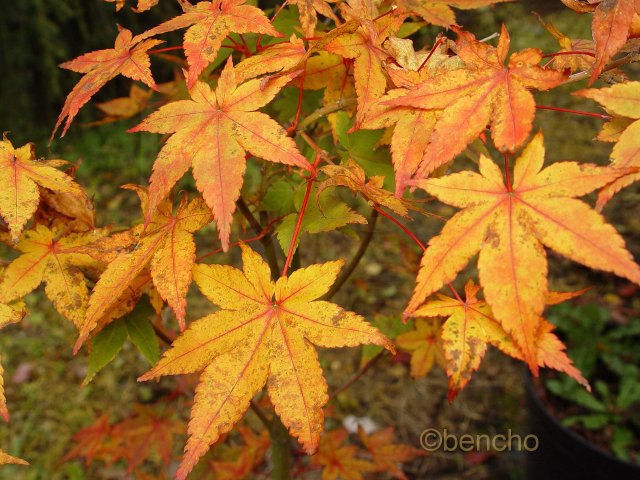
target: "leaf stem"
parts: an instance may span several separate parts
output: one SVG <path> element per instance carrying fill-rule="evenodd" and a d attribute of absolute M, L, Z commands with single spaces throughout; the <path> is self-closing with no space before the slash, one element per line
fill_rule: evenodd
<path fill-rule="evenodd" d="M 434 44 L 428 55 L 419 67 L 418 70 L 419 71 L 424 67 L 435 52 L 438 47 L 444 42 L 445 37 L 440 36 Z"/>
<path fill-rule="evenodd" d="M 152 50 L 148 50 L 147 54 L 157 54 L 171 51 L 182 50 L 184 46 L 172 46 L 174 47 L 169 47 Z"/>
<path fill-rule="evenodd" d="M 410 231 L 407 227 L 394 217 L 383 210 L 378 206 L 374 204 L 373 208 L 377 210 L 381 215 L 390 220 L 394 223 L 406 233 L 423 251 L 427 249 L 425 246 L 417 237 L 414 233 Z"/>
<path fill-rule="evenodd" d="M 564 108 L 559 107 L 549 106 L 536 105 L 537 109 L 545 110 L 549 110 L 567 113 L 577 114 L 587 116 L 598 118 L 605 120 L 608 120 L 612 118 L 610 115 L 596 113 Z"/>
<path fill-rule="evenodd" d="M 272 467 L 271 478 L 274 480 L 291 480 L 291 438 L 286 427 L 282 423 L 278 416 L 275 415 L 269 426 L 269 431 L 271 442 L 271 457 Z"/>
<path fill-rule="evenodd" d="M 544 53 L 543 58 L 555 57 L 557 56 L 568 55 L 585 55 L 593 57 L 595 57 L 595 53 L 594 52 L 584 51 L 561 51 L 552 53 L 545 54 Z"/>
<path fill-rule="evenodd" d="M 250 407 L 251 409 L 267 429 L 271 428 L 271 421 L 257 404 L 252 400 L 250 402 Z"/>
<path fill-rule="evenodd" d="M 372 209 L 368 224 L 368 229 L 362 239 L 358 249 L 347 266 L 342 271 L 330 289 L 321 299 L 327 301 L 331 299 L 341 288 L 349 278 L 360 262 L 364 255 L 373 238 L 379 214 L 379 210 Z"/>

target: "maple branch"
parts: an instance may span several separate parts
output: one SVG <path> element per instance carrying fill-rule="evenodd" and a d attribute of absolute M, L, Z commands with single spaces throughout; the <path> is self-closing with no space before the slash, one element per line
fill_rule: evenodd
<path fill-rule="evenodd" d="M 369 228 L 366 232 L 361 241 L 360 246 L 347 266 L 342 271 L 330 289 L 321 299 L 327 301 L 331 299 L 341 288 L 351 275 L 360 262 L 364 255 L 373 238 L 379 214 L 378 210 L 373 209 L 370 216 L 368 223 Z"/>
<path fill-rule="evenodd" d="M 271 474 L 271 478 L 275 480 L 291 480 L 291 438 L 287 429 L 282 423 L 278 416 L 275 415 L 269 426 L 269 431 L 271 442 L 271 461 L 273 466 Z"/>
<path fill-rule="evenodd" d="M 365 374 L 385 355 L 387 351 L 383 349 L 379 352 L 373 357 L 367 361 L 368 362 L 359 369 L 352 377 L 330 394 L 329 401 L 331 401 L 338 395 L 347 389 L 355 383 Z"/>
<path fill-rule="evenodd" d="M 608 64 L 602 69 L 601 74 L 608 71 L 615 69 L 628 64 L 640 61 L 640 54 L 634 53 L 626 56 L 618 60 L 612 62 Z M 590 78 L 592 73 L 591 70 L 586 70 L 570 75 L 569 77 L 563 84 L 571 83 L 583 80 L 584 79 Z"/>
<path fill-rule="evenodd" d="M 345 108 L 356 104 L 356 97 L 348 97 L 350 98 L 340 99 L 316 110 L 299 122 L 297 132 L 300 132 L 304 130 L 309 126 L 321 118 L 329 114 L 345 109 Z"/>
<path fill-rule="evenodd" d="M 545 110 L 549 110 L 567 113 L 577 114 L 587 116 L 598 118 L 605 120 L 608 120 L 612 118 L 610 115 L 596 113 L 564 108 L 557 107 L 551 106 L 546 106 L 536 105 L 537 109 Z"/>
<path fill-rule="evenodd" d="M 305 69 L 300 77 L 299 81 L 298 102 L 296 112 L 294 119 L 292 123 L 286 130 L 289 134 L 296 131 L 299 121 L 302 107 L 304 90 L 304 85 L 306 74 L 306 60 L 303 67 Z"/>
<path fill-rule="evenodd" d="M 595 57 L 595 53 L 586 51 L 562 51 L 558 52 L 550 53 L 543 55 L 543 58 L 556 57 L 556 56 L 569 55 L 585 55 L 593 57 Z"/>
<path fill-rule="evenodd" d="M 267 230 L 265 231 L 258 220 L 254 216 L 247 205 L 241 197 L 236 202 L 237 208 L 245 218 L 258 237 L 265 250 L 265 255 L 271 271 L 272 276 L 274 279 L 278 277 L 279 267 L 276 253 L 272 237 L 268 230 L 272 223 L 267 226 Z"/>

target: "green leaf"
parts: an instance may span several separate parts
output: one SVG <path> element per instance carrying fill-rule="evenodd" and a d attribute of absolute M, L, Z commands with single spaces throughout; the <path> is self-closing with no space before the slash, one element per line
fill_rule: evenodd
<path fill-rule="evenodd" d="M 365 171 L 368 177 L 375 176 L 385 176 L 384 188 L 393 190 L 395 183 L 394 174 L 389 149 L 385 146 L 378 147 L 378 143 L 383 136 L 383 130 L 360 130 L 353 133 L 348 133 L 348 131 L 353 125 L 353 121 L 345 111 L 338 112 L 336 128 L 338 139 L 341 146 L 345 151 L 342 152 L 343 159 L 350 157 L 360 165 Z"/>
<path fill-rule="evenodd" d="M 127 328 L 123 319 L 112 323 L 103 328 L 96 336 L 91 343 L 92 348 L 89 357 L 89 364 L 87 374 L 82 384 L 84 386 L 90 383 L 98 372 L 112 361 L 121 349 L 127 336 Z"/>
<path fill-rule="evenodd" d="M 629 450 L 632 445 L 634 441 L 634 435 L 632 431 L 623 427 L 618 426 L 614 426 L 611 445 L 611 448 L 615 455 L 622 459 L 629 460 Z"/>
<path fill-rule="evenodd" d="M 270 185 L 268 190 L 263 199 L 261 206 L 268 211 L 273 212 L 277 215 L 285 215 L 291 213 L 295 209 L 293 200 L 294 188 L 288 182 L 280 180 Z"/>
<path fill-rule="evenodd" d="M 125 320 L 126 327 L 129 337 L 132 342 L 149 362 L 152 365 L 158 362 L 160 356 L 157 338 L 149 319 L 152 316 L 156 314 L 149 302 L 146 298 L 140 301 L 133 311 Z"/>
<path fill-rule="evenodd" d="M 353 210 L 335 194 L 335 189 L 329 188 L 322 192 L 317 203 L 316 198 L 316 188 L 313 187 L 301 226 L 301 233 L 308 233 L 313 234 L 332 231 L 351 223 L 367 224 L 367 220 L 361 215 Z M 289 248 L 299 213 L 294 213 L 285 217 L 276 230 L 276 235 L 284 253 L 288 253 Z M 300 210 L 306 188 L 305 184 L 294 193 L 294 202 L 296 210 Z"/>

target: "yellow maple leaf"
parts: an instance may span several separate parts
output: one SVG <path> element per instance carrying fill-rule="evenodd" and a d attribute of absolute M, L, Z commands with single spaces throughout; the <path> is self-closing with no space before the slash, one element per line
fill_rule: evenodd
<path fill-rule="evenodd" d="M 445 369 L 445 362 L 441 338 L 441 323 L 437 320 L 428 320 L 421 318 L 417 318 L 415 324 L 415 328 L 408 332 L 403 333 L 396 338 L 396 345 L 401 349 L 411 353 L 410 367 L 412 376 L 417 378 L 425 376 L 432 370 L 433 366 L 437 364 Z"/>
<path fill-rule="evenodd" d="M 192 234 L 211 221 L 210 213 L 200 198 L 188 202 L 185 197 L 174 215 L 172 204 L 167 201 L 162 204 L 145 230 L 142 225 L 134 228 L 132 232 L 123 233 L 110 241 L 100 243 L 96 246 L 106 251 L 104 258 L 110 260 L 109 264 L 94 287 L 85 315 L 81 322 L 79 337 L 74 348 L 74 352 L 78 351 L 83 342 L 96 327 L 99 321 L 127 292 L 147 266 L 150 265 L 153 282 L 161 297 L 166 300 L 174 311 L 179 322 L 180 328 L 184 330 L 186 310 L 186 294 L 191 281 L 196 249 Z M 137 293 L 130 298 L 139 298 L 143 286 L 137 286 L 131 291 Z M 146 192 L 138 188 L 144 211 Z M 124 250 L 113 254 L 119 242 Z M 89 246 L 84 251 L 90 252 L 95 246 Z"/>
<path fill-rule="evenodd" d="M 58 228 L 51 229 L 39 224 L 35 229 L 26 231 L 15 248 L 22 254 L 9 264 L 0 279 L 0 302 L 10 302 L 20 299 L 35 289 L 44 281 L 45 285 L 45 292 L 59 313 L 68 319 L 77 327 L 81 324 L 88 301 L 88 289 L 81 267 L 96 267 L 96 262 L 91 257 L 78 251 L 78 248 L 96 240 L 105 233 L 101 230 L 96 230 L 90 233 L 61 236 Z"/>
<path fill-rule="evenodd" d="M 36 161 L 34 145 L 30 143 L 16 149 L 5 136 L 0 143 L 0 195 L 0 214 L 8 224 L 12 238 L 16 242 L 25 225 L 34 213 L 38 205 L 40 197 L 38 185 L 56 192 L 62 192 L 81 196 L 85 195 L 80 186 L 74 182 L 72 178 L 55 168 L 66 163 L 60 160 Z"/>
<path fill-rule="evenodd" d="M 413 314 L 428 296 L 452 280 L 476 253 L 480 252 L 478 266 L 485 297 L 499 323 L 512 336 L 532 371 L 538 371 L 535 343 L 547 292 L 547 263 L 544 245 L 569 258 L 590 267 L 614 273 L 640 284 L 640 268 L 626 249 L 622 237 L 596 212 L 575 197 L 582 196 L 619 178 L 625 170 L 571 162 L 559 162 L 543 169 L 544 151 L 542 134 L 537 134 L 515 162 L 513 185 L 504 181 L 502 172 L 494 162 L 484 156 L 480 157 L 480 174 L 469 171 L 452 174 L 439 179 L 416 180 L 415 184 L 445 203 L 463 209 L 449 220 L 439 235 L 431 239 L 423 257 L 414 294 L 404 314 Z"/>
<path fill-rule="evenodd" d="M 323 347 L 338 347 L 374 344 L 393 350 L 391 342 L 361 317 L 332 303 L 315 300 L 326 293 L 335 280 L 343 262 L 334 261 L 301 269 L 275 283 L 271 280 L 269 267 L 256 252 L 242 244 L 243 271 L 225 265 L 199 265 L 194 268 L 194 279 L 206 297 L 222 309 L 193 323 L 173 344 L 158 363 L 138 380 L 147 380 L 165 375 L 185 374 L 204 370 L 197 388 L 189 426 L 190 437 L 176 478 L 184 479 L 199 459 L 222 434 L 228 432 L 246 411 L 253 396 L 267 383 L 270 398 L 278 415 L 291 434 L 299 439 L 308 453 L 315 452 L 323 425 L 323 406 L 328 400 L 327 387 L 313 344 Z"/>
<path fill-rule="evenodd" d="M 615 193 L 640 179 L 640 81 L 617 84 L 609 88 L 580 90 L 574 94 L 593 99 L 604 106 L 606 110 L 615 116 L 612 120 L 605 124 L 598 138 L 605 141 L 613 141 L 617 142 L 611 153 L 611 165 L 620 168 L 632 168 L 636 169 L 607 185 L 600 191 L 596 205 L 598 209 L 602 209 Z"/>
<path fill-rule="evenodd" d="M 29 465 L 29 463 L 24 460 L 10 455 L 1 450 L 0 451 L 0 465 L 9 464 Z"/>

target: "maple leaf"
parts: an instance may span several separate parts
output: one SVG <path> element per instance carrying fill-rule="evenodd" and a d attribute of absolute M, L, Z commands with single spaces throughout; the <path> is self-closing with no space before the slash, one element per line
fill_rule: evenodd
<path fill-rule="evenodd" d="M 130 131 L 148 131 L 158 133 L 173 133 L 160 152 L 154 164 L 149 189 L 149 206 L 144 218 L 148 222 L 162 199 L 191 166 L 198 189 L 211 209 L 218 228 L 219 236 L 224 251 L 228 250 L 231 224 L 236 201 L 240 194 L 245 168 L 245 151 L 269 161 L 298 166 L 308 170 L 313 168 L 299 152 L 293 140 L 287 136 L 283 128 L 267 115 L 256 110 L 271 101 L 281 88 L 298 74 L 291 74 L 268 80 L 256 78 L 237 86 L 233 64 L 230 58 L 221 75 L 214 93 L 206 83 L 197 82 L 190 91 L 192 100 L 176 101 L 162 107 Z"/>
<path fill-rule="evenodd" d="M 405 444 L 393 444 L 394 430 L 392 427 L 385 428 L 368 436 L 362 427 L 358 425 L 358 435 L 361 441 L 372 457 L 375 467 L 374 471 L 385 472 L 397 479 L 402 480 L 406 480 L 407 477 L 398 465 L 412 460 L 420 456 L 424 456 L 427 452 Z"/>
<path fill-rule="evenodd" d="M 358 102 L 357 111 L 356 129 L 373 102 L 384 94 L 387 82 L 384 72 L 384 65 L 389 55 L 384 49 L 382 45 L 387 38 L 398 30 L 402 22 L 402 17 L 390 15 L 374 21 L 378 14 L 378 10 L 375 4 L 369 0 L 351 0 L 341 5 L 345 16 L 360 23 L 360 27 L 354 32 L 348 31 L 327 43 L 325 47 L 326 51 L 337 54 L 345 58 L 354 60 L 353 71 Z"/>
<path fill-rule="evenodd" d="M 165 375 L 184 374 L 204 370 L 197 388 L 188 431 L 190 435 L 176 478 L 184 479 L 199 459 L 222 434 L 228 432 L 246 411 L 253 396 L 267 383 L 269 395 L 277 413 L 292 435 L 298 438 L 308 453 L 315 452 L 323 425 L 323 405 L 328 401 L 327 388 L 313 344 L 324 347 L 338 347 L 376 344 L 394 350 L 389 340 L 355 313 L 346 311 L 334 304 L 316 300 L 328 291 L 344 262 L 336 261 L 301 269 L 272 283 L 268 264 L 250 248 L 242 245 L 243 271 L 224 265 L 199 265 L 194 268 L 194 279 L 205 296 L 222 309 L 193 323 L 173 344 L 156 366 L 138 380 L 147 380 Z"/>
<path fill-rule="evenodd" d="M 87 233 L 95 229 L 95 209 L 88 196 L 83 190 L 80 194 L 64 192 L 54 192 L 43 188 L 40 192 L 40 201 L 37 209 L 34 215 L 34 223 L 44 225 L 51 229 L 57 229 L 66 233 Z"/>
<path fill-rule="evenodd" d="M 92 423 L 75 433 L 71 439 L 77 444 L 63 457 L 61 461 L 65 462 L 78 457 L 84 458 L 86 465 L 91 464 L 95 458 L 102 460 L 108 465 L 114 462 L 116 457 L 119 453 L 119 448 L 116 444 L 109 442 L 113 429 L 106 414 L 103 414 Z"/>
<path fill-rule="evenodd" d="M 509 34 L 503 25 L 497 48 L 477 41 L 472 34 L 455 28 L 459 37 L 456 43 L 458 56 L 465 62 L 466 67 L 437 75 L 404 95 L 384 102 L 391 106 L 401 106 L 431 110 L 444 110 L 435 125 L 415 177 L 422 178 L 454 158 L 490 124 L 494 143 L 500 151 L 512 151 L 521 145 L 530 134 L 535 111 L 535 101 L 528 89 L 546 90 L 562 83 L 566 77 L 562 72 L 544 69 L 537 65 L 542 58 L 542 52 L 537 49 L 526 49 L 511 55 L 508 64 L 504 65 L 510 45 Z"/>
<path fill-rule="evenodd" d="M 432 24 L 447 28 L 456 24 L 456 20 L 454 11 L 451 7 L 462 9 L 473 9 L 511 0 L 398 0 L 396 3 L 401 12 L 408 14 L 417 16 Z"/>
<path fill-rule="evenodd" d="M 430 372 L 435 364 L 439 365 L 444 369 L 446 364 L 443 352 L 443 348 L 441 338 L 441 325 L 439 321 L 435 320 L 429 320 L 418 318 L 415 323 L 415 329 L 397 336 L 395 340 L 397 346 L 401 349 L 411 353 L 410 367 L 412 376 L 416 378 L 425 376 Z"/>
<path fill-rule="evenodd" d="M 640 14 L 640 3 L 634 0 L 602 0 L 595 8 L 592 25 L 593 36 L 596 46 L 596 55 L 592 73 L 589 84 L 590 85 L 596 80 L 609 60 L 624 46 L 628 38 L 633 23 L 634 13 Z"/>
<path fill-rule="evenodd" d="M 195 245 L 192 234 L 211 221 L 210 213 L 200 198 L 189 202 L 184 197 L 175 214 L 170 202 L 166 201 L 157 211 L 144 233 L 139 236 L 137 232 L 123 235 L 124 245 L 130 245 L 132 241 L 136 242 L 131 251 L 108 256 L 112 259 L 96 284 L 89 300 L 86 312 L 79 329 L 79 337 L 74 348 L 75 353 L 108 310 L 115 305 L 118 300 L 149 264 L 153 281 L 161 297 L 167 301 L 176 314 L 181 330 L 185 327 L 186 302 L 185 298 L 192 276 L 192 268 L 195 262 Z M 144 202 L 145 193 L 139 190 Z M 136 230 L 143 230 L 140 225 Z M 107 250 L 114 248 L 110 245 Z"/>
<path fill-rule="evenodd" d="M 161 412 L 142 404 L 137 404 L 133 406 L 135 414 L 113 426 L 110 435 L 122 444 L 118 457 L 127 460 L 127 472 L 130 473 L 143 463 L 150 455 L 153 449 L 157 452 L 164 465 L 168 466 L 172 458 L 172 446 L 173 436 L 184 433 L 184 423 L 171 417 L 170 412 Z"/>
<path fill-rule="evenodd" d="M 1 450 L 0 451 L 0 464 L 10 464 L 29 465 L 29 463 L 24 460 L 10 455 Z"/>
<path fill-rule="evenodd" d="M 137 6 L 131 8 L 134 12 L 139 13 L 150 10 L 153 7 L 159 3 L 159 0 L 137 0 Z M 108 3 L 115 3 L 116 11 L 120 11 L 124 6 L 127 0 L 104 0 Z"/>
<path fill-rule="evenodd" d="M 184 5 L 185 13 L 169 20 L 139 35 L 140 38 L 146 38 L 180 29 L 189 27 L 185 33 L 183 45 L 189 68 L 186 77 L 187 84 L 189 88 L 194 86 L 200 74 L 216 57 L 224 39 L 232 32 L 240 34 L 249 33 L 267 34 L 276 37 L 282 36 L 272 25 L 261 9 L 254 6 L 245 4 L 245 0 L 215 0 L 199 2 L 195 5 Z"/>
<path fill-rule="evenodd" d="M 540 22 L 544 27 L 558 42 L 561 47 L 560 52 L 570 52 L 583 51 L 595 53 L 595 45 L 593 41 L 582 39 L 572 39 L 565 35 L 551 22 L 545 22 L 541 16 L 534 13 Z M 592 67 L 594 60 L 593 56 L 581 54 L 570 54 L 566 55 L 560 55 L 553 58 L 553 66 L 560 70 L 568 69 L 572 72 L 586 70 Z"/>
<path fill-rule="evenodd" d="M 216 480 L 234 480 L 248 478 L 252 473 L 263 461 L 271 443 L 268 431 L 263 429 L 258 436 L 251 428 L 244 426 L 237 427 L 237 429 L 244 441 L 244 445 L 233 447 L 224 453 L 225 460 L 217 461 L 212 461 L 210 465 Z M 229 458 L 234 458 L 231 460 L 226 460 Z"/>
<path fill-rule="evenodd" d="M 311 458 L 312 465 L 316 467 L 323 468 L 322 475 L 322 480 L 363 480 L 365 473 L 376 471 L 376 466 L 372 463 L 368 461 L 357 457 L 358 449 L 357 445 L 343 445 L 348 436 L 348 432 L 343 429 L 338 429 L 324 433 L 321 437 L 317 454 Z"/>
<path fill-rule="evenodd" d="M 140 36 L 133 37 L 131 31 L 119 26 L 119 33 L 116 39 L 114 48 L 99 50 L 84 54 L 71 61 L 63 63 L 60 67 L 85 74 L 75 86 L 66 99 L 51 136 L 52 139 L 65 117 L 66 121 L 61 136 L 65 135 L 73 119 L 84 104 L 110 80 L 120 74 L 128 78 L 141 81 L 154 90 L 157 89 L 150 70 L 150 60 L 147 51 L 163 41 L 153 39 L 141 41 Z"/>
<path fill-rule="evenodd" d="M 409 208 L 414 208 L 409 202 L 395 196 L 390 192 L 382 188 L 384 180 L 383 176 L 373 176 L 367 182 L 364 169 L 351 159 L 349 159 L 346 165 L 330 165 L 326 166 L 321 169 L 329 178 L 321 183 L 318 187 L 317 194 L 318 196 L 327 188 L 334 186 L 344 186 L 361 195 L 370 202 L 388 208 L 400 216 L 407 217 Z"/>
<path fill-rule="evenodd" d="M 558 162 L 542 170 L 544 155 L 543 137 L 538 133 L 525 148 L 515 164 L 513 185 L 505 184 L 499 167 L 485 156 L 480 157 L 480 174 L 469 171 L 452 174 L 439 179 L 416 180 L 415 184 L 443 202 L 464 209 L 449 220 L 439 235 L 431 239 L 423 257 L 414 293 L 404 314 L 412 314 L 429 295 L 451 281 L 476 253 L 480 252 L 478 266 L 485 297 L 499 323 L 513 337 L 534 375 L 538 370 L 535 343 L 547 291 L 547 263 L 544 245 L 569 258 L 592 268 L 607 271 L 640 284 L 640 269 L 624 246 L 624 240 L 601 216 L 586 204 L 575 199 L 613 181 L 625 172 L 617 169 L 573 162 Z"/>
<path fill-rule="evenodd" d="M 412 314 L 416 317 L 447 317 L 441 332 L 441 342 L 446 360 L 446 371 L 449 378 L 449 399 L 451 402 L 470 380 L 472 375 L 480 366 L 489 344 L 496 346 L 512 357 L 522 360 L 523 355 L 510 336 L 493 317 L 490 307 L 483 301 L 476 298 L 480 288 L 470 279 L 465 286 L 465 300 L 456 299 L 443 295 L 438 295 L 438 299 L 427 301 Z M 588 388 L 588 384 L 564 352 L 564 346 L 551 332 L 547 320 L 542 320 L 535 341 L 537 364 L 541 366 L 548 366 L 564 372 Z M 576 295 L 575 293 L 561 294 L 554 292 L 547 292 L 546 304 L 558 303 Z"/>
<path fill-rule="evenodd" d="M 639 141 L 640 135 L 640 81 L 618 84 L 608 88 L 581 90 L 574 94 L 593 99 L 605 107 L 605 109 L 616 117 L 603 126 L 602 133 L 598 138 L 607 141 L 613 141 L 617 142 L 611 153 L 611 166 L 619 168 L 633 168 L 637 169 L 621 177 L 603 188 L 599 194 L 596 207 L 601 210 L 615 193 L 636 181 L 640 180 L 640 145 Z"/>
<path fill-rule="evenodd" d="M 8 265 L 0 279 L 0 302 L 10 302 L 21 298 L 35 289 L 44 281 L 45 285 L 45 292 L 59 313 L 68 319 L 77 327 L 81 326 L 88 300 L 88 291 L 83 274 L 80 269 L 84 267 L 96 267 L 95 261 L 87 255 L 78 251 L 78 247 L 93 242 L 105 233 L 100 229 L 87 234 L 73 234 L 62 236 L 57 228 L 52 230 L 40 224 L 32 230 L 26 231 L 15 248 L 23 253 Z"/>
<path fill-rule="evenodd" d="M 306 53 L 304 42 L 293 34 L 288 42 L 282 42 L 270 45 L 264 49 L 261 53 L 248 57 L 235 66 L 235 73 L 236 81 L 240 83 L 248 79 L 253 78 L 266 73 L 278 72 L 293 68 L 298 65 Z"/>
<path fill-rule="evenodd" d="M 318 19 L 316 14 L 320 14 L 332 20 L 337 24 L 339 21 L 329 4 L 337 1 L 335 0 L 291 0 L 287 3 L 290 5 L 295 5 L 298 7 L 300 22 L 305 36 L 312 37 L 315 35 L 315 29 Z"/>
<path fill-rule="evenodd" d="M 13 241 L 17 240 L 25 225 L 34 213 L 38 205 L 40 197 L 38 185 L 56 192 L 63 192 L 79 196 L 84 195 L 83 190 L 68 176 L 54 168 L 67 163 L 61 160 L 37 161 L 35 157 L 35 146 L 30 143 L 15 149 L 5 135 L 0 144 L 0 181 L 3 186 L 0 190 L 0 214 L 7 222 Z"/>
<path fill-rule="evenodd" d="M 98 121 L 90 123 L 90 125 L 97 125 L 119 121 L 133 117 L 143 111 L 146 107 L 153 93 L 151 90 L 145 90 L 133 84 L 130 89 L 129 96 L 116 98 L 107 102 L 95 103 L 95 106 L 105 114 L 104 118 Z"/>

